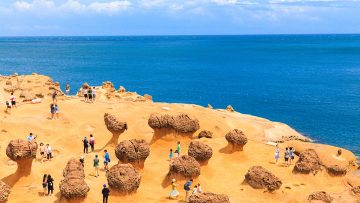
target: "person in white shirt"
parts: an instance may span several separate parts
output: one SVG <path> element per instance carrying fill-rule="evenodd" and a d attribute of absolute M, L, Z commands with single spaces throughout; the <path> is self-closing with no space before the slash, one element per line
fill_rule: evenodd
<path fill-rule="evenodd" d="M 95 87 L 93 87 L 92 94 L 92 100 L 95 101 L 96 97 L 96 91 Z"/>
<path fill-rule="evenodd" d="M 47 146 L 46 149 L 47 158 L 50 162 L 51 161 L 52 155 L 52 148 L 49 144 L 45 145 Z"/>
<path fill-rule="evenodd" d="M 11 105 L 16 107 L 16 95 L 15 97 L 14 93 L 11 93 L 10 99 L 11 103 Z"/>

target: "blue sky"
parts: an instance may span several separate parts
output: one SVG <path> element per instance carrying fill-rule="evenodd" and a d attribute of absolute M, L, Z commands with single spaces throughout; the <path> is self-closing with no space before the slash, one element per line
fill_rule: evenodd
<path fill-rule="evenodd" d="M 360 33 L 360 0 L 92 0 L 22 0 L 18 1 L 10 0 L 0 0 L 0 36 L 21 36 L 100 35 L 170 35 L 193 34 L 283 34 L 312 33 Z"/>

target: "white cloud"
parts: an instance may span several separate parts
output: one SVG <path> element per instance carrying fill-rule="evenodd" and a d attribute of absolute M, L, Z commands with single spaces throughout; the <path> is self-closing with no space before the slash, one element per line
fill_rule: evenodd
<path fill-rule="evenodd" d="M 128 1 L 114 1 L 105 3 L 96 2 L 92 3 L 89 5 L 88 6 L 89 9 L 97 12 L 100 13 L 106 12 L 111 14 L 116 13 L 121 10 L 123 10 L 129 8 L 131 5 L 132 4 Z"/>
<path fill-rule="evenodd" d="M 54 12 L 92 12 L 108 14 L 115 14 L 121 11 L 130 7 L 132 2 L 125 0 L 118 1 L 100 2 L 94 2 L 87 4 L 81 2 L 77 0 L 68 0 L 61 4 L 55 4 L 55 2 L 51 0 L 34 0 L 30 2 L 26 1 L 16 1 L 14 4 L 14 8 L 19 11 L 35 11 Z"/>

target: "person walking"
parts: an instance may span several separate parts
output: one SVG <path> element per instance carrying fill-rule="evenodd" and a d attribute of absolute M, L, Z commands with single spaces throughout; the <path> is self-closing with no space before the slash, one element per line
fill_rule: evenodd
<path fill-rule="evenodd" d="M 53 194 L 54 188 L 53 184 L 54 180 L 51 176 L 50 173 L 47 177 L 47 183 L 48 191 L 48 195 L 51 196 Z"/>
<path fill-rule="evenodd" d="M 91 102 L 92 104 L 93 100 L 93 94 L 92 89 L 93 88 L 89 87 L 88 92 L 88 98 L 89 102 Z"/>
<path fill-rule="evenodd" d="M 280 157 L 280 150 L 278 144 L 276 144 L 275 154 L 275 158 L 276 162 L 274 163 L 278 164 L 278 160 Z"/>
<path fill-rule="evenodd" d="M 199 193 L 203 193 L 202 187 L 201 187 L 200 183 L 198 183 L 197 188 L 197 192 Z"/>
<path fill-rule="evenodd" d="M 173 149 L 170 149 L 169 157 L 170 161 L 173 159 L 174 154 L 173 153 Z"/>
<path fill-rule="evenodd" d="M 99 171 L 98 173 L 99 169 L 99 164 L 100 160 L 98 159 L 98 155 L 95 155 L 95 157 L 93 161 L 93 165 L 95 170 L 95 177 L 98 177 L 99 175 Z"/>
<path fill-rule="evenodd" d="M 287 146 L 285 149 L 284 157 L 285 161 L 285 165 L 288 166 L 289 157 L 290 153 L 289 154 L 289 149 Z"/>
<path fill-rule="evenodd" d="M 58 94 L 56 89 L 55 89 L 52 95 L 52 97 L 53 103 L 57 103 L 57 94 Z"/>
<path fill-rule="evenodd" d="M 110 190 L 106 185 L 105 183 L 103 186 L 102 192 L 103 198 L 103 203 L 108 203 L 108 198 L 110 191 Z"/>
<path fill-rule="evenodd" d="M 289 150 L 289 165 L 291 165 L 292 161 L 293 159 L 294 161 L 295 155 L 295 151 L 293 147 L 290 147 Z"/>
<path fill-rule="evenodd" d="M 181 148 L 180 141 L 178 141 L 177 144 L 177 151 L 180 157 L 181 152 Z"/>
<path fill-rule="evenodd" d="M 16 97 L 12 91 L 10 98 L 11 103 L 11 107 L 12 106 L 16 107 Z"/>
<path fill-rule="evenodd" d="M 108 171 L 108 165 L 110 161 L 110 156 L 107 150 L 105 148 L 104 153 L 105 153 L 104 156 L 104 168 L 106 171 L 107 173 Z"/>
<path fill-rule="evenodd" d="M 12 105 L 11 107 L 11 102 L 7 101 L 6 102 L 6 108 L 5 112 L 7 113 L 11 113 L 11 109 Z"/>
<path fill-rule="evenodd" d="M 46 154 L 47 160 L 51 161 L 52 157 L 52 148 L 48 143 L 46 146 Z"/>
<path fill-rule="evenodd" d="M 56 119 L 59 119 L 59 107 L 56 103 L 54 109 L 55 107 L 55 111 Z"/>
<path fill-rule="evenodd" d="M 39 149 L 40 153 L 41 161 L 42 163 L 44 160 L 46 148 L 42 142 L 41 141 Z"/>
<path fill-rule="evenodd" d="M 67 82 L 66 84 L 65 91 L 66 91 L 66 95 L 69 95 L 70 91 L 70 86 Z"/>
<path fill-rule="evenodd" d="M 55 110 L 55 105 L 53 102 L 50 106 L 51 118 L 52 121 L 55 117 L 56 109 Z"/>
<path fill-rule="evenodd" d="M 94 149 L 95 139 L 92 134 L 90 134 L 89 143 L 91 148 L 91 152 L 94 152 Z"/>
<path fill-rule="evenodd" d="M 171 185 L 172 189 L 169 195 L 169 199 L 176 199 L 179 195 L 179 193 L 177 189 L 175 188 L 179 185 L 177 184 L 175 179 L 172 179 L 172 181 Z"/>
<path fill-rule="evenodd" d="M 31 132 L 27 137 L 27 141 L 31 142 L 36 139 L 37 136 L 33 136 L 33 135 Z"/>
<path fill-rule="evenodd" d="M 47 181 L 47 174 L 44 174 L 42 182 L 43 194 L 43 196 L 45 196 L 47 191 L 47 184 L 48 186 Z"/>
<path fill-rule="evenodd" d="M 84 140 L 82 140 L 83 142 L 83 152 L 87 154 L 88 154 L 88 150 L 89 144 L 87 137 L 84 137 Z"/>
<path fill-rule="evenodd" d="M 96 96 L 96 89 L 94 85 L 92 92 L 92 97 L 94 102 L 95 102 Z"/>
<path fill-rule="evenodd" d="M 186 191 L 185 202 L 188 202 L 190 194 L 191 186 L 193 182 L 193 179 L 190 179 L 190 180 L 186 182 L 184 186 L 184 190 Z"/>
<path fill-rule="evenodd" d="M 89 101 L 88 100 L 88 89 L 83 87 L 83 93 L 85 102 Z"/>

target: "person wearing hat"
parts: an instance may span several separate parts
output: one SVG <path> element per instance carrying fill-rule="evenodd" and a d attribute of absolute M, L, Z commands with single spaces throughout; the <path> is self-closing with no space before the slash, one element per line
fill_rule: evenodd
<path fill-rule="evenodd" d="M 104 184 L 103 187 L 102 191 L 103 199 L 103 203 L 108 203 L 108 198 L 110 191 L 106 184 Z"/>
<path fill-rule="evenodd" d="M 169 198 L 172 199 L 176 199 L 179 195 L 179 193 L 176 188 L 178 185 L 179 184 L 177 184 L 175 179 L 172 179 L 172 184 L 171 182 L 172 189 L 169 195 Z"/>

